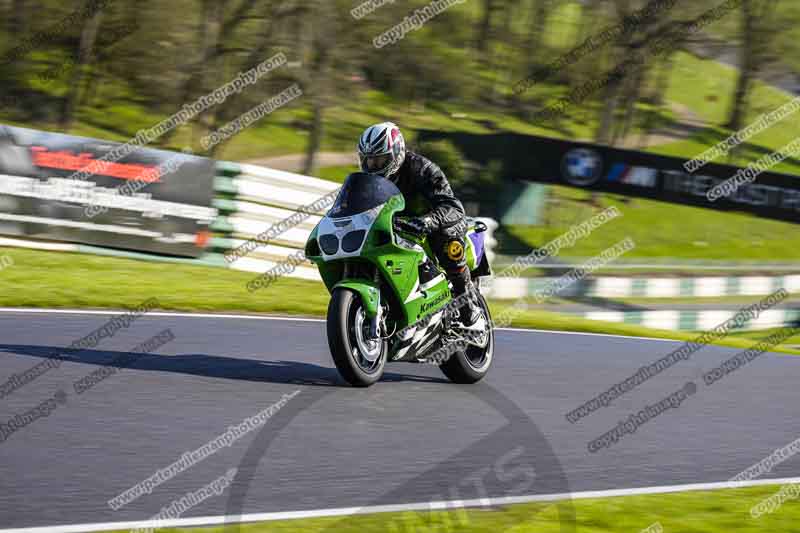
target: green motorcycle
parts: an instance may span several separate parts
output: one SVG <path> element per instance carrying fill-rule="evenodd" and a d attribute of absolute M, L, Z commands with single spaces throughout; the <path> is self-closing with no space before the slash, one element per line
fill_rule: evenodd
<path fill-rule="evenodd" d="M 332 207 L 311 233 L 305 248 L 305 256 L 317 265 L 323 281 L 331 295 L 327 316 L 327 336 L 333 360 L 342 377 L 353 386 L 367 387 L 379 380 L 387 362 L 416 362 L 437 364 L 449 379 L 457 383 L 475 383 L 486 375 L 493 359 L 494 337 L 488 305 L 478 290 L 469 295 L 483 312 L 480 320 L 473 326 L 463 326 L 458 319 L 458 308 L 462 302 L 453 300 L 450 285 L 424 237 L 413 233 L 396 214 L 404 209 L 405 201 L 399 189 L 390 181 L 380 176 L 359 172 L 348 176 Z M 471 220 L 464 251 L 477 290 L 482 278 L 491 274 L 484 247 L 485 224 Z"/>

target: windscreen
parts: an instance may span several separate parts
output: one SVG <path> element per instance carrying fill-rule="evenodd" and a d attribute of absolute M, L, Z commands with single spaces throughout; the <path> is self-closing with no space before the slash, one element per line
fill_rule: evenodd
<path fill-rule="evenodd" d="M 390 181 L 378 175 L 359 172 L 349 175 L 344 184 L 333 206 L 327 216 L 334 218 L 350 216 L 366 211 L 387 202 L 390 198 L 401 193 L 397 187 Z"/>

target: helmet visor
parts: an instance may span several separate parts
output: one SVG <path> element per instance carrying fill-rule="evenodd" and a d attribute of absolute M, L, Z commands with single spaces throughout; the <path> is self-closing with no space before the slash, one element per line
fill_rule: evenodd
<path fill-rule="evenodd" d="M 392 155 L 387 153 L 388 154 L 384 154 L 373 156 L 365 156 L 362 160 L 362 168 L 364 171 L 377 173 L 387 168 L 392 159 Z"/>

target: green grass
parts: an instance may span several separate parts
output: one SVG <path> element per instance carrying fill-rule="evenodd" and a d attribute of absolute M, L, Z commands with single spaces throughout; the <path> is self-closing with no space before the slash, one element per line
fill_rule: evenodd
<path fill-rule="evenodd" d="M 723 212 L 644 199 L 625 199 L 616 195 L 600 194 L 602 207 L 616 206 L 622 214 L 591 233 L 590 237 L 577 241 L 574 247 L 562 249 L 560 257 L 591 257 L 626 237 L 632 237 L 637 247 L 625 254 L 621 259 L 644 258 L 672 258 L 681 259 L 771 261 L 797 261 L 800 257 L 800 234 L 796 224 L 760 218 L 746 213 Z M 581 189 L 559 186 L 550 186 L 550 203 L 547 214 L 548 226 L 506 226 L 508 234 L 531 247 L 542 245 L 566 231 L 570 226 L 586 220 L 601 209 L 588 204 L 591 193 Z M 523 253 L 521 249 L 511 253 Z"/>
<path fill-rule="evenodd" d="M 526 310 L 520 313 L 515 313 L 509 327 L 548 330 L 568 331 L 654 338 L 687 341 L 695 339 L 699 333 L 655 329 L 631 324 L 590 320 L 572 315 L 540 310 Z M 754 342 L 765 337 L 761 331 L 745 331 L 733 336 L 729 335 L 713 342 L 713 345 L 745 349 L 751 347 Z M 796 344 L 797 335 L 775 347 L 772 351 L 795 354 L 800 354 L 800 350 L 792 348 L 786 345 Z M 507 302 L 489 302 L 492 313 L 495 318 L 501 317 L 504 311 L 511 307 Z"/>
<path fill-rule="evenodd" d="M 490 531 L 501 533 L 556 533 L 571 529 L 565 524 L 563 530 L 560 521 L 569 519 L 570 511 L 574 510 L 576 533 L 637 533 L 657 522 L 661 524 L 664 532 L 697 533 L 784 533 L 795 532 L 800 519 L 800 506 L 794 501 L 788 501 L 773 512 L 757 518 L 750 517 L 750 508 L 776 493 L 780 488 L 777 484 L 750 488 L 709 491 L 695 491 L 665 494 L 574 500 L 570 502 L 522 504 L 485 509 L 454 509 L 447 511 L 368 514 L 342 517 L 276 521 L 241 525 L 242 533 L 334 532 L 341 533 L 415 532 L 420 533 L 440 533 L 444 532 L 475 533 Z M 199 528 L 157 529 L 177 533 L 222 533 L 228 530 L 223 527 Z"/>
<path fill-rule="evenodd" d="M 90 255 L 7 248 L 2 251 L 14 261 L 14 265 L 0 271 L 0 298 L 6 307 L 91 308 L 117 309 L 134 306 L 149 298 L 156 297 L 162 310 L 264 313 L 322 317 L 326 315 L 329 296 L 322 283 L 283 278 L 268 288 L 251 293 L 246 290 L 246 283 L 256 275 L 226 269 L 180 264 L 165 264 L 123 258 L 103 257 Z M 686 340 L 694 337 L 686 333 L 650 329 L 630 324 L 593 321 L 556 313 L 534 310 L 526 310 L 513 316 L 512 327 L 560 330 Z M 723 339 L 717 344 L 740 348 L 748 347 L 750 343 L 742 339 Z M 509 306 L 503 302 L 491 302 L 492 312 L 496 316 Z"/>
<path fill-rule="evenodd" d="M 666 99 L 684 105 L 709 124 L 708 128 L 685 140 L 656 147 L 649 151 L 665 155 L 685 157 L 693 157 L 728 137 L 732 132 L 718 126 L 727 120 L 732 100 L 732 90 L 738 77 L 738 70 L 712 60 L 701 59 L 684 52 L 676 54 L 675 65 Z M 719 159 L 714 162 L 738 165 L 746 165 L 784 146 L 795 139 L 800 131 L 800 113 L 796 113 L 747 140 L 731 160 Z M 748 125 L 762 114 L 771 112 L 792 99 L 792 95 L 757 80 L 749 97 L 750 106 L 743 126 Z M 791 158 L 770 169 L 776 172 L 800 174 L 800 159 Z"/>
<path fill-rule="evenodd" d="M 746 331 L 732 332 L 730 335 L 734 337 L 758 342 L 763 340 L 774 334 L 779 332 L 782 328 L 771 328 L 767 329 L 754 331 Z M 800 333 L 785 340 L 782 344 L 784 346 L 788 345 L 797 347 L 800 346 Z"/>
<path fill-rule="evenodd" d="M 81 254 L 37 251 L 7 248 L 2 252 L 13 259 L 15 265 L 0 271 L 0 298 L 5 306 L 76 308 L 120 308 L 124 306 L 134 306 L 151 297 L 158 298 L 160 307 L 167 310 L 202 311 L 233 311 L 322 316 L 327 310 L 328 296 L 321 283 L 283 278 L 268 289 L 249 293 L 245 284 L 256 275 L 220 268 L 161 263 Z"/>
<path fill-rule="evenodd" d="M 354 166 L 343 166 L 323 167 L 317 170 L 314 174 L 314 176 L 330 181 L 339 183 L 343 183 L 344 179 L 351 173 L 359 170 Z"/>

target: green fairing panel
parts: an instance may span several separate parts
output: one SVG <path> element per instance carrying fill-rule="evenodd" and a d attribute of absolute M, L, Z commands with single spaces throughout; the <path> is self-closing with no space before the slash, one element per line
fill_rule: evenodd
<path fill-rule="evenodd" d="M 399 329 L 441 309 L 450 299 L 449 281 L 443 276 L 438 283 L 422 291 L 418 290 L 418 267 L 429 250 L 427 243 L 422 243 L 423 251 L 417 247 L 412 249 L 389 242 L 379 244 L 392 230 L 392 217 L 394 213 L 403 209 L 405 203 L 400 195 L 385 204 L 374 221 L 366 237 L 366 242 L 358 259 L 369 261 L 377 267 L 380 274 L 402 305 L 403 319 L 399 321 Z M 318 266 L 323 281 L 330 292 L 340 287 L 347 288 L 355 291 L 362 297 L 367 315 L 372 319 L 377 311 L 378 286 L 372 280 L 356 279 L 341 280 L 344 260 L 325 261 L 322 256 L 308 253 L 316 244 L 311 244 L 311 240 L 316 241 L 318 232 L 316 227 L 309 238 L 309 243 L 306 248 L 307 257 Z"/>
<path fill-rule="evenodd" d="M 365 310 L 366 315 L 370 318 L 376 317 L 379 299 L 379 289 L 375 283 L 360 279 L 356 280 L 344 280 L 336 284 L 333 289 L 343 288 L 352 290 L 359 294 Z"/>

